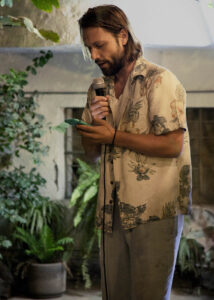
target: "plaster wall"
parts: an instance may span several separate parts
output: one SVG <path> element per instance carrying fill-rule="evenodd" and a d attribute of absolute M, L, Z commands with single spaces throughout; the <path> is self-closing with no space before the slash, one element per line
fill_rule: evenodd
<path fill-rule="evenodd" d="M 84 61 L 82 54 L 78 46 L 73 47 L 66 46 L 50 48 L 54 52 L 54 56 L 45 67 L 39 70 L 37 76 L 30 76 L 27 91 L 31 92 L 36 89 L 39 93 L 38 101 L 40 105 L 39 112 L 45 115 L 47 122 L 51 122 L 53 126 L 61 123 L 64 119 L 64 108 L 69 107 L 84 107 L 86 100 L 86 96 L 87 90 L 93 78 L 101 75 L 99 69 L 93 64 Z M 155 48 L 145 47 L 144 54 L 146 58 L 156 63 L 164 66 L 174 72 L 184 85 L 188 93 L 187 107 L 214 107 L 214 78 L 213 74 L 214 66 L 214 48 L 203 48 L 199 49 L 181 48 L 174 49 L 170 48 Z M 44 162 L 38 169 L 47 181 L 46 188 L 41 192 L 53 199 L 60 200 L 64 198 L 65 192 L 65 173 L 64 150 L 64 135 L 55 131 L 47 132 L 43 138 L 43 142 L 50 147 L 49 155 L 44 158 Z M 31 60 L 39 54 L 39 48 L 0 48 L 0 73 L 6 73 L 11 68 L 23 70 L 27 65 L 31 64 Z M 28 154 L 24 153 L 21 162 L 28 168 L 32 167 L 30 158 Z M 15 161 L 16 165 L 21 161 Z"/>

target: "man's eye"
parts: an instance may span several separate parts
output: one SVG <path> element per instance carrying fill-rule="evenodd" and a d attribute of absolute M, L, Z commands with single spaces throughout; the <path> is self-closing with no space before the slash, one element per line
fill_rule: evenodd
<path fill-rule="evenodd" d="M 103 47 L 103 44 L 98 44 L 97 43 L 96 48 L 98 48 L 98 49 Z"/>

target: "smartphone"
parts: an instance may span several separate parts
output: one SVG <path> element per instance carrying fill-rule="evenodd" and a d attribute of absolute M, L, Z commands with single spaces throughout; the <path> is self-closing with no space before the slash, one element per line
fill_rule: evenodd
<path fill-rule="evenodd" d="M 74 118 L 70 118 L 72 119 L 66 119 L 65 122 L 73 126 L 80 125 L 86 125 L 91 126 L 91 125 L 81 120 Z"/>

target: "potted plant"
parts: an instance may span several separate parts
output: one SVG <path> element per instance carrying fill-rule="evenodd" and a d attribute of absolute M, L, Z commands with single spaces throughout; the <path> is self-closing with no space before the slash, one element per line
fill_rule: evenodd
<path fill-rule="evenodd" d="M 39 298 L 48 298 L 61 296 L 66 290 L 66 275 L 67 267 L 64 259 L 71 250 L 67 246 L 73 244 L 73 239 L 70 237 L 56 237 L 51 227 L 45 224 L 42 228 L 40 232 L 33 235 L 24 228 L 18 227 L 14 237 L 23 242 L 26 246 L 25 252 L 29 258 L 29 259 L 20 265 L 25 267 L 25 269 L 27 288 L 28 295 Z"/>

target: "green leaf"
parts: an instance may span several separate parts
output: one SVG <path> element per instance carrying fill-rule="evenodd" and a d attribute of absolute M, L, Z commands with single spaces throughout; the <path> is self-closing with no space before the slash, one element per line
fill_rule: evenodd
<path fill-rule="evenodd" d="M 21 20 L 20 22 L 17 18 L 14 18 L 10 16 L 4 16 L 6 17 L 0 16 L 0 21 L 1 27 L 4 26 L 22 26 Z"/>
<path fill-rule="evenodd" d="M 13 5 L 13 0 L 0 0 L 0 6 L 4 7 L 5 6 L 12 7 Z"/>
<path fill-rule="evenodd" d="M 209 9 L 210 8 L 214 8 L 214 5 L 213 0 L 211 0 L 208 4 Z"/>
<path fill-rule="evenodd" d="M 70 237 L 66 237 L 64 238 L 63 238 L 57 241 L 57 245 L 65 245 L 75 242 L 72 240 L 74 239 Z"/>
<path fill-rule="evenodd" d="M 10 240 L 4 240 L 2 243 L 2 245 L 4 248 L 8 248 L 12 246 L 12 244 Z"/>
<path fill-rule="evenodd" d="M 86 191 L 83 198 L 83 202 L 86 203 L 96 195 L 98 191 L 98 186 L 96 185 L 91 185 Z"/>
<path fill-rule="evenodd" d="M 43 52 L 44 55 L 45 53 L 45 58 L 48 60 L 53 57 L 53 52 L 49 50 L 48 50 L 46 54 L 44 51 L 39 51 L 42 53 Z"/>
<path fill-rule="evenodd" d="M 40 29 L 39 32 L 46 40 L 51 40 L 53 42 L 58 43 L 60 39 L 58 34 L 57 33 L 50 30 L 48 30 Z"/>
<path fill-rule="evenodd" d="M 57 8 L 59 8 L 59 0 L 51 0 L 52 4 L 53 5 Z"/>
<path fill-rule="evenodd" d="M 79 159 L 77 159 L 78 165 L 79 163 L 78 173 L 80 176 L 78 180 L 78 184 L 76 188 L 74 190 L 71 197 L 70 203 L 70 207 L 76 206 L 77 200 L 84 194 L 82 193 L 86 193 L 85 199 L 86 203 L 90 199 L 94 197 L 97 191 L 99 175 L 99 173 L 90 166 L 90 165 L 83 161 Z"/>
<path fill-rule="evenodd" d="M 23 23 L 23 24 L 29 32 L 36 34 L 39 38 L 44 39 L 44 37 L 40 34 L 39 30 L 35 27 L 34 28 L 33 22 L 28 18 L 24 17 L 20 17 L 17 19 L 20 19 Z"/>
<path fill-rule="evenodd" d="M 62 133 L 65 133 L 67 129 L 70 125 L 64 122 L 62 122 L 62 123 L 56 126 L 52 127 L 52 129 L 58 131 Z"/>
<path fill-rule="evenodd" d="M 33 4 L 38 8 L 46 12 L 50 13 L 52 10 L 52 6 L 55 6 L 57 9 L 59 6 L 59 1 L 57 0 L 32 0 Z"/>
<path fill-rule="evenodd" d="M 83 193 L 83 191 L 81 187 L 77 186 L 72 193 L 72 194 L 70 202 L 70 207 L 76 206 L 75 205 L 77 200 Z"/>
<path fill-rule="evenodd" d="M 81 222 L 82 218 L 82 216 L 81 212 L 77 212 L 79 213 L 75 216 L 73 223 L 74 221 L 74 227 L 77 227 L 80 222 Z"/>
<path fill-rule="evenodd" d="M 92 169 L 90 165 L 83 161 L 77 158 L 77 161 L 80 167 L 80 171 L 81 170 L 84 172 L 88 171 L 92 171 Z"/>

